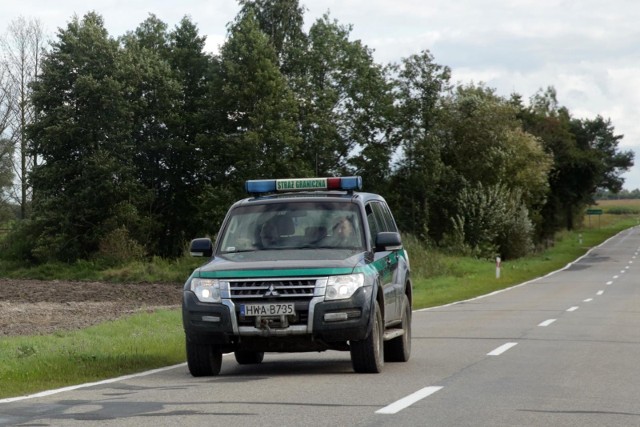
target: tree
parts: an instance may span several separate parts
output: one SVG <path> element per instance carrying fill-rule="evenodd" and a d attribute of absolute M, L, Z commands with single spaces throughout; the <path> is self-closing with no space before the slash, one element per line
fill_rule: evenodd
<path fill-rule="evenodd" d="M 2 213 L 9 207 L 9 193 L 12 185 L 13 177 L 12 163 L 13 155 L 13 143 L 10 139 L 3 137 L 4 133 L 8 126 L 8 120 L 10 113 L 10 101 L 4 77 L 6 71 L 0 67 L 0 223 L 6 219 Z"/>
<path fill-rule="evenodd" d="M 264 178 L 277 176 L 288 177 L 306 175 L 308 168 L 303 160 L 298 157 L 300 138 L 297 128 L 297 116 L 298 108 L 294 95 L 277 65 L 276 54 L 267 37 L 260 29 L 253 13 L 249 13 L 230 28 L 229 38 L 221 49 L 220 65 L 221 75 L 221 108 L 226 113 L 224 144 L 228 156 L 226 173 L 228 180 L 241 188 L 241 183 L 250 178 Z"/>
<path fill-rule="evenodd" d="M 30 20 L 21 17 L 10 23 L 7 37 L 0 40 L 0 47 L 4 56 L 0 60 L 0 73 L 4 73 L 6 80 L 0 82 L 3 87 L 0 91 L 0 98 L 4 98 L 7 103 L 5 109 L 0 109 L 0 114 L 4 111 L 6 123 L 5 127 L 0 125 L 0 136 L 5 129 L 8 139 L 13 142 L 18 157 L 11 162 L 16 178 L 16 184 L 12 191 L 12 198 L 20 207 L 20 215 L 24 220 L 28 215 L 28 207 L 31 200 L 31 189 L 28 180 L 28 174 L 37 162 L 37 153 L 32 150 L 26 134 L 26 127 L 35 121 L 36 117 L 30 100 L 31 92 L 31 84 L 37 80 L 40 67 L 40 57 L 44 41 L 43 29 L 40 21 L 34 19 Z"/>
<path fill-rule="evenodd" d="M 451 203 L 451 196 L 455 196 L 462 191 L 487 191 L 492 195 L 495 187 L 501 189 L 495 194 L 512 201 L 504 218 L 514 218 L 517 212 L 523 219 L 512 226 L 513 232 L 523 236 L 532 231 L 530 220 L 539 221 L 541 217 L 540 211 L 545 202 L 548 190 L 547 180 L 552 161 L 537 138 L 523 130 L 517 116 L 518 110 L 512 102 L 496 95 L 493 90 L 482 85 L 460 86 L 444 100 L 442 119 L 438 125 L 442 141 L 442 159 L 449 172 L 447 179 L 453 179 L 458 189 L 442 196 L 437 209 L 443 206 L 448 210 L 439 217 L 455 216 L 468 217 L 468 208 L 461 200 L 476 200 L 468 197 L 462 199 L 458 196 L 457 202 Z M 499 230 L 486 227 L 497 238 L 500 234 Z M 501 246 L 497 240 L 484 243 Z M 479 241 L 471 241 L 471 247 L 477 246 Z M 530 247 L 525 238 L 523 247 Z M 443 224 L 445 233 L 449 231 L 447 225 Z M 489 202 L 497 197 L 488 197 Z M 454 188 L 451 184 L 445 188 Z M 506 224 L 503 218 L 500 223 Z M 467 223 L 475 220 L 467 219 Z"/>
<path fill-rule="evenodd" d="M 168 246 L 167 241 L 173 240 L 171 233 L 167 232 L 167 218 L 174 215 L 168 201 L 172 197 L 169 182 L 169 176 L 180 172 L 170 170 L 171 157 L 176 152 L 172 148 L 176 138 L 172 124 L 178 120 L 180 108 L 175 108 L 182 102 L 181 87 L 169 62 L 170 49 L 167 25 L 152 14 L 137 27 L 134 32 L 126 34 L 121 40 L 123 45 L 122 66 L 122 82 L 125 88 L 125 95 L 132 114 L 132 129 L 131 136 L 134 154 L 132 159 L 137 181 L 143 189 L 137 196 L 134 202 L 138 211 L 143 218 L 138 229 L 130 229 L 139 242 L 144 242 L 150 253 L 167 255 Z"/>
<path fill-rule="evenodd" d="M 131 132 L 131 111 L 125 97 L 125 89 L 121 83 L 118 42 L 108 36 L 101 17 L 91 11 L 80 20 L 75 16 L 65 29 L 60 29 L 49 53 L 43 58 L 41 78 L 34 83 L 32 101 L 39 119 L 27 127 L 27 136 L 32 139 L 34 149 L 43 160 L 32 172 L 34 199 L 33 232 L 37 237 L 33 254 L 38 259 L 57 259 L 69 261 L 90 256 L 97 251 L 102 238 L 137 215 L 130 201 L 137 193 L 131 165 L 133 150 L 129 136 Z"/>
<path fill-rule="evenodd" d="M 373 60 L 371 50 L 358 41 L 350 40 L 351 27 L 342 25 L 325 15 L 311 26 L 308 38 L 308 51 L 305 57 L 305 79 L 303 85 L 297 93 L 300 98 L 300 123 L 303 141 L 300 154 L 313 168 L 316 175 L 335 175 L 356 173 L 371 176 L 365 184 L 368 190 L 373 191 L 387 179 L 392 145 L 387 132 L 392 104 L 392 97 L 383 71 Z"/>
<path fill-rule="evenodd" d="M 425 237 L 431 226 L 430 205 L 437 197 L 437 189 L 444 173 L 441 157 L 441 142 L 435 128 L 441 116 L 441 102 L 444 93 L 449 90 L 450 68 L 435 63 L 430 52 L 425 51 L 402 60 L 400 65 L 395 64 L 390 67 L 394 77 L 393 83 L 396 106 L 392 139 L 397 141 L 401 151 L 392 180 L 392 187 L 402 189 L 402 193 L 391 194 L 390 201 L 395 211 L 404 213 L 397 218 L 402 229 Z"/>
<path fill-rule="evenodd" d="M 618 146 L 622 139 L 623 135 L 616 135 L 611 120 L 598 115 L 595 119 L 572 119 L 571 124 L 571 129 L 576 138 L 576 144 L 582 150 L 593 153 L 596 157 L 595 161 L 598 163 L 598 172 L 595 183 L 596 188 L 592 188 L 592 195 L 598 188 L 607 189 L 615 193 L 619 192 L 625 182 L 621 175 L 634 165 L 634 153 L 630 151 L 619 151 Z"/>
<path fill-rule="evenodd" d="M 445 163 L 455 169 L 467 182 L 474 183 L 482 182 L 485 186 L 503 183 L 512 189 L 517 188 L 522 191 L 524 201 L 530 208 L 544 202 L 548 189 L 547 177 L 551 166 L 551 158 L 544 150 L 542 142 L 532 135 L 524 131 L 518 117 L 518 109 L 511 101 L 496 95 L 494 90 L 483 85 L 458 86 L 452 95 L 445 100 L 446 115 L 443 121 L 445 129 L 441 132 L 445 139 L 443 151 Z"/>
<path fill-rule="evenodd" d="M 291 87 L 297 87 L 296 80 L 300 78 L 304 71 L 304 57 L 307 48 L 308 38 L 303 29 L 304 19 L 304 8 L 300 6 L 298 0 L 239 0 L 241 9 L 236 18 L 237 23 L 249 14 L 254 15 L 260 29 L 268 38 L 275 52 L 279 69 L 290 82 Z"/>
<path fill-rule="evenodd" d="M 13 174 L 11 166 L 13 157 L 13 145 L 10 140 L 6 139 L 0 138 L 0 224 L 11 217 L 10 212 L 10 200 L 8 196 L 8 190 L 11 188 L 13 179 Z"/>
<path fill-rule="evenodd" d="M 559 105 L 555 89 L 550 87 L 544 91 L 540 90 L 531 98 L 529 107 L 521 109 L 519 115 L 526 131 L 535 135 L 541 140 L 546 151 L 553 156 L 553 165 L 549 175 L 549 194 L 542 210 L 543 221 L 539 223 L 538 234 L 540 239 L 552 238 L 555 232 L 563 228 L 572 230 L 577 222 L 582 220 L 584 208 L 590 203 L 599 185 L 606 185 L 606 170 L 615 173 L 620 172 L 606 166 L 614 164 L 615 147 L 620 139 L 613 136 L 613 129 L 606 130 L 601 135 L 609 134 L 607 138 L 601 140 L 602 150 L 592 149 L 598 145 L 598 132 L 593 132 L 586 126 L 572 118 L 567 108 Z M 624 152 L 619 165 L 629 164 L 632 159 Z M 596 128 L 602 129 L 603 121 Z"/>

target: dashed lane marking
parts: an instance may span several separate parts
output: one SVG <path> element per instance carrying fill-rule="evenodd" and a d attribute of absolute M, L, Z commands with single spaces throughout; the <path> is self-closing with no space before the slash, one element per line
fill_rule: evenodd
<path fill-rule="evenodd" d="M 502 354 L 511 348 L 517 345 L 517 343 L 511 342 L 512 343 L 507 343 L 499 347 L 492 351 L 487 354 L 489 356 L 497 356 Z"/>
<path fill-rule="evenodd" d="M 444 387 L 436 386 L 429 386 L 431 387 L 426 387 L 403 398 L 387 406 L 376 411 L 375 413 L 382 414 L 395 414 L 400 411 L 425 398 L 442 389 Z"/>

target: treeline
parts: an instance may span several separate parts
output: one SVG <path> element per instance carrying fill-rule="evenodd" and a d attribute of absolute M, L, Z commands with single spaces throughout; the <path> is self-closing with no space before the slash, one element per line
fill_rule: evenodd
<path fill-rule="evenodd" d="M 350 37 L 351 27 L 324 15 L 304 31 L 304 12 L 297 0 L 240 0 L 240 12 L 229 25 L 227 39 L 216 56 L 204 52 L 205 38 L 189 18 L 184 18 L 172 29 L 152 14 L 133 31 L 115 39 L 107 32 L 102 17 L 94 12 L 71 20 L 44 52 L 29 88 L 28 109 L 32 113 L 23 130 L 25 144 L 21 149 L 14 138 L 5 138 L 3 146 L 12 146 L 14 160 L 20 150 L 28 163 L 27 198 L 18 201 L 24 213 L 2 244 L 3 257 L 40 262 L 52 260 L 71 261 L 99 256 L 136 258 L 151 255 L 180 256 L 186 242 L 197 235 L 215 235 L 229 205 L 244 196 L 244 180 L 253 178 L 362 175 L 366 191 L 382 193 L 394 209 L 400 228 L 433 244 L 480 256 L 521 257 L 562 228 L 573 228 L 599 187 L 617 193 L 623 185 L 621 174 L 633 164 L 633 153 L 618 151 L 620 139 L 609 119 L 598 116 L 590 119 L 573 118 L 567 108 L 558 105 L 554 88 L 543 89 L 526 102 L 517 93 L 505 99 L 484 84 L 454 85 L 449 67 L 438 64 L 427 50 L 391 64 L 377 64 L 368 46 Z"/>
<path fill-rule="evenodd" d="M 599 189 L 596 194 L 595 197 L 596 200 L 610 200 L 633 199 L 640 199 L 640 189 L 629 190 L 623 189 L 618 192 L 613 192 L 606 189 Z"/>

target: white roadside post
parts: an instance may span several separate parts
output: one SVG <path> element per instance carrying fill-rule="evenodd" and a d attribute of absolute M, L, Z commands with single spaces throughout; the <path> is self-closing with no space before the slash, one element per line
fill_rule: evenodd
<path fill-rule="evenodd" d="M 496 257 L 496 279 L 499 279 L 500 277 L 501 262 L 501 258 L 500 257 Z"/>

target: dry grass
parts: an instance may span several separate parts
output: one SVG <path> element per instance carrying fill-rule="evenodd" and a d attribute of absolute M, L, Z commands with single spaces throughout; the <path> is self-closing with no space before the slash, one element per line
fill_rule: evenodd
<path fill-rule="evenodd" d="M 596 205 L 593 207 L 606 209 L 608 208 L 617 207 L 619 206 L 622 207 L 632 207 L 640 209 L 640 199 L 613 199 L 609 200 L 600 200 L 596 201 Z"/>

